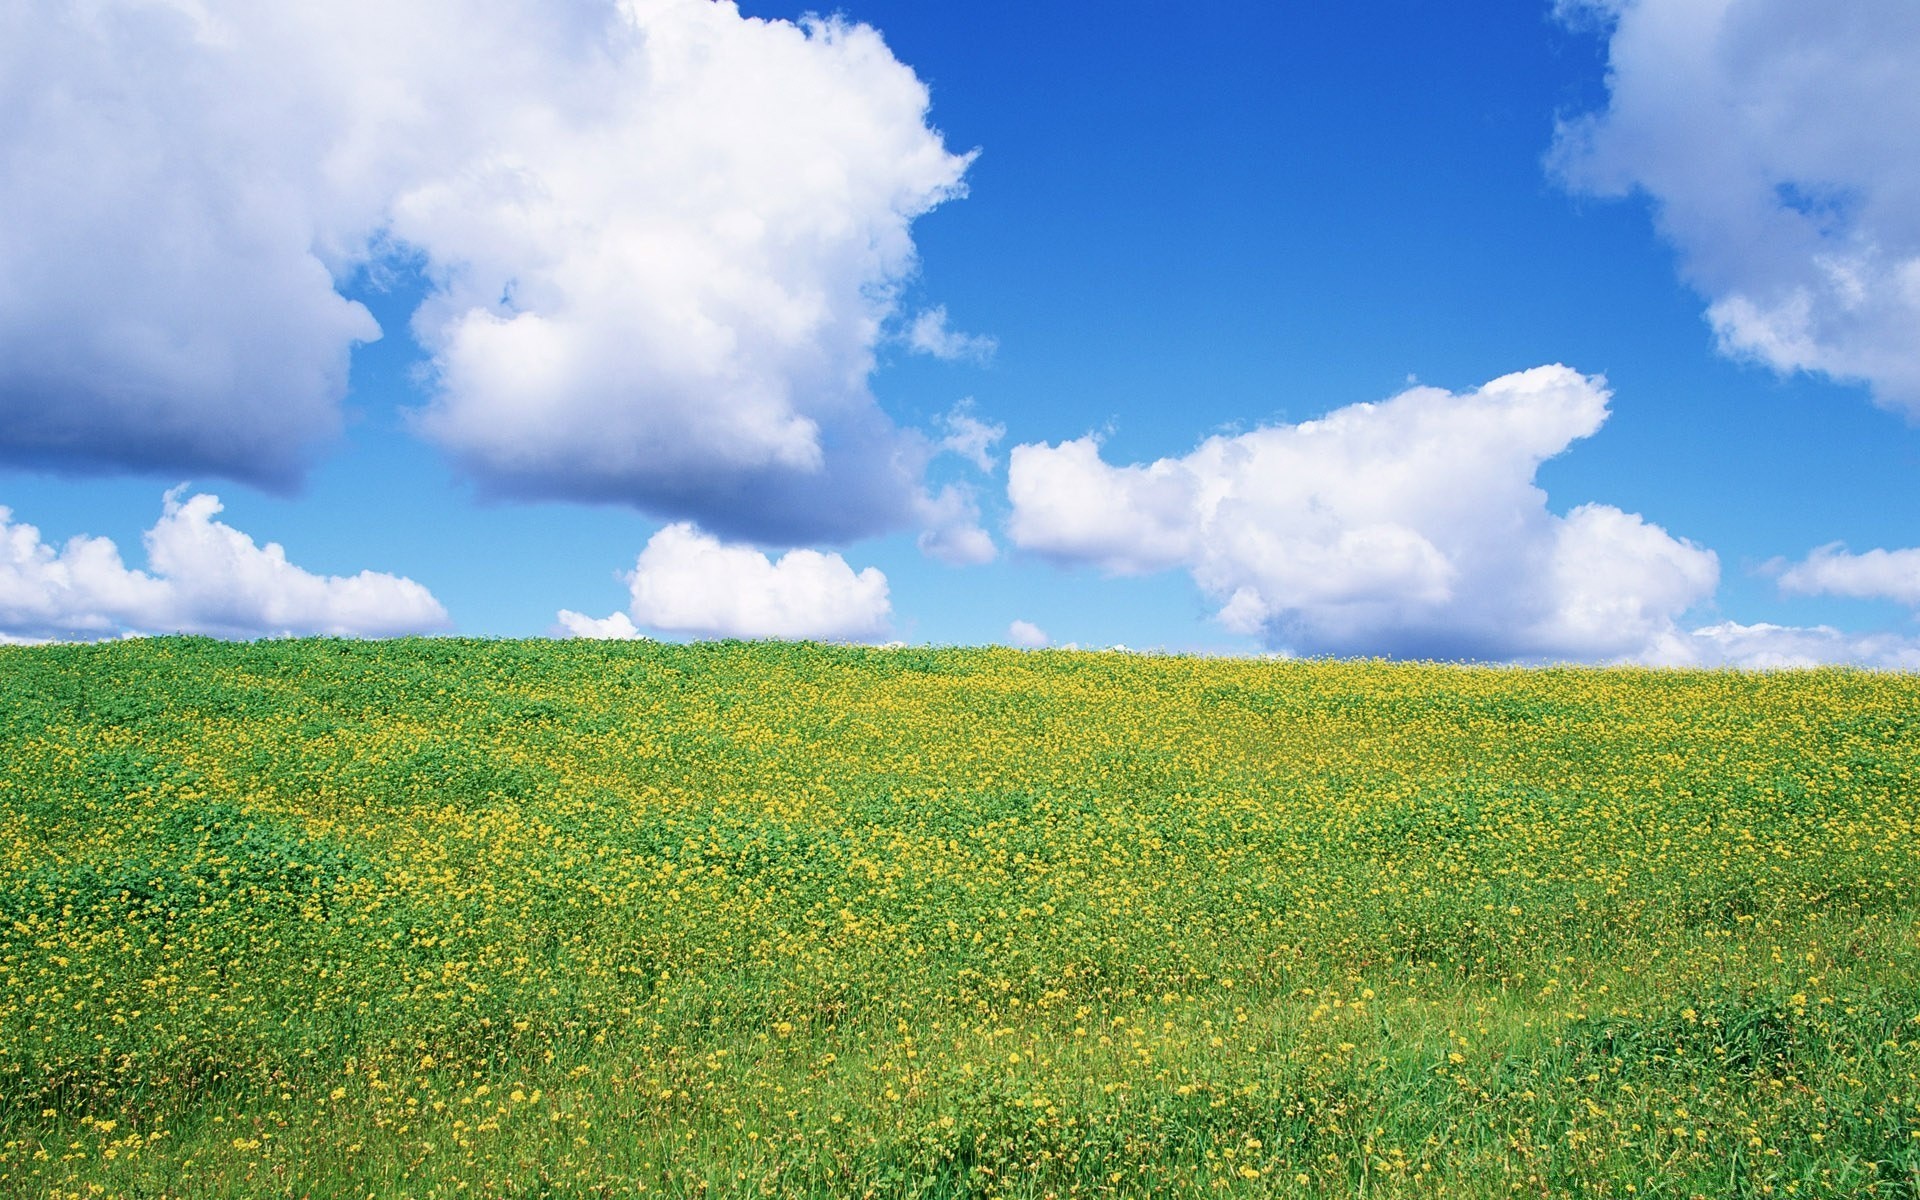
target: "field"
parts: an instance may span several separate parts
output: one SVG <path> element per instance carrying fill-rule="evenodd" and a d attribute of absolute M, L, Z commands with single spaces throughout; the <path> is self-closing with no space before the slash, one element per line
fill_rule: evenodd
<path fill-rule="evenodd" d="M 1920 1196 L 1920 677 L 1839 671 L 1757 674 L 1226 661 L 1113 654 L 718 644 L 155 640 L 0 652 L 0 1196 L 1131 1196 Z"/>

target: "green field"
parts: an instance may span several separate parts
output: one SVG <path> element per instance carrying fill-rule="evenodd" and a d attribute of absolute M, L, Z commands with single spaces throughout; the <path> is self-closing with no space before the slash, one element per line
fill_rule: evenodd
<path fill-rule="evenodd" d="M 1131 655 L 738 644 L 158 640 L 0 650 L 0 1197 L 119 1196 L 1920 1196 L 1920 677 L 1843 671 L 1760 674 L 1229 661 Z"/>

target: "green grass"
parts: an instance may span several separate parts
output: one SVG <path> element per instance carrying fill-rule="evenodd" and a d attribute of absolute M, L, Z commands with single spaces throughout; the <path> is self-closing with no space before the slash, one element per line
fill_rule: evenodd
<path fill-rule="evenodd" d="M 1516 671 L 1373 663 L 1265 663 L 995 650 L 871 650 L 805 645 L 160 640 L 0 651 L 0 1196 L 1743 1196 L 1920 1196 L 1920 678 L 1855 672 Z"/>

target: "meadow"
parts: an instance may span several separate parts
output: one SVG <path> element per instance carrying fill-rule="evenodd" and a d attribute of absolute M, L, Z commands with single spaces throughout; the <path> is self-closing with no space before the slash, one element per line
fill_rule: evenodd
<path fill-rule="evenodd" d="M 1006 1196 L 1600 1197 L 1920 1196 L 1920 676 L 1846 671 L 1741 673 L 1210 660 L 1122 654 L 764 644 L 160 639 L 0 652 L 0 1197 Z"/>

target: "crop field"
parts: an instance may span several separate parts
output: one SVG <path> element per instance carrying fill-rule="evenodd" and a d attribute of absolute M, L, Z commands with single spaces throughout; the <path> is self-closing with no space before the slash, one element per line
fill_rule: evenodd
<path fill-rule="evenodd" d="M 1847 671 L 1737 673 L 1229 661 L 1139 655 L 742 644 L 164 639 L 0 651 L 0 1197 L 977 1196 L 1920 1196 L 1920 677 Z"/>

